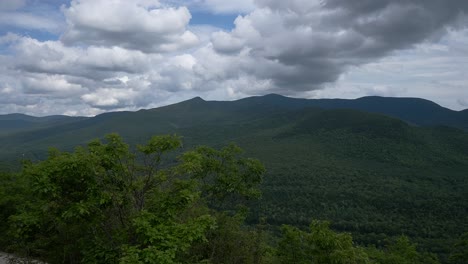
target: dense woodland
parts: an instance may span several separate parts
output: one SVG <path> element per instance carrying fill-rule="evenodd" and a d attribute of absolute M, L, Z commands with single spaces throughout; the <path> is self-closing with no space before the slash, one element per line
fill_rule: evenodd
<path fill-rule="evenodd" d="M 0 138 L 3 171 L 0 188 L 1 236 L 1 249 L 55 263 L 88 262 L 207 263 L 466 263 L 468 223 L 468 134 L 461 129 L 444 126 L 416 126 L 394 118 L 360 111 L 311 109 L 305 100 L 298 102 L 270 96 L 230 102 L 207 102 L 197 99 L 166 107 L 136 112 L 111 113 L 91 118 L 68 119 L 63 117 L 20 124 Z M 132 147 L 123 143 L 120 137 L 113 135 L 102 141 L 90 140 L 114 131 L 118 132 Z M 145 143 L 153 134 L 180 134 L 182 138 L 160 135 Z M 234 142 L 245 150 L 243 154 L 228 142 Z M 47 152 L 49 146 L 61 149 Z"/>
<path fill-rule="evenodd" d="M 270 226 L 262 219 L 255 225 L 245 225 L 245 219 L 249 213 L 248 201 L 262 197 L 259 188 L 265 169 L 258 160 L 243 157 L 238 147 L 231 145 L 218 150 L 202 146 L 175 157 L 172 152 L 181 147 L 181 140 L 176 136 L 155 136 L 147 144 L 136 146 L 137 153 L 132 151 L 117 134 L 106 136 L 105 143 L 98 140 L 89 143 L 86 148 L 79 147 L 72 154 L 51 149 L 47 160 L 35 164 L 25 161 L 21 174 L 2 174 L 1 192 L 2 222 L 7 224 L 1 227 L 1 247 L 23 256 L 44 260 L 51 263 L 438 263 L 437 256 L 426 252 L 419 252 L 414 244 L 405 236 L 387 241 L 383 248 L 356 246 L 350 234 L 331 231 L 328 222 L 313 220 L 306 230 L 284 224 L 278 231 Z M 462 246 L 460 251 L 454 251 L 450 259 L 452 263 L 462 263 L 466 254 Z"/>

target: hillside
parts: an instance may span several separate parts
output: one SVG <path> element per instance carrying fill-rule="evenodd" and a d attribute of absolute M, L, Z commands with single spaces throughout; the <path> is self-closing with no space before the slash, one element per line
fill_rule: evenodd
<path fill-rule="evenodd" d="M 40 117 L 34 117 L 18 114 L 0 115 L 0 142 L 3 146 L 0 150 L 0 159 L 17 159 L 23 155 L 32 159 L 43 157 L 46 148 L 53 146 L 69 149 L 78 144 L 83 144 L 93 138 L 116 131 L 135 141 L 140 141 L 155 133 L 165 133 L 178 131 L 183 128 L 212 123 L 219 125 L 235 125 L 239 122 L 243 122 L 279 112 L 290 111 L 313 107 L 325 109 L 351 109 L 374 113 L 382 114 L 400 119 L 417 126 L 437 126 L 444 125 L 464 129 L 468 129 L 468 110 L 458 112 L 447 109 L 427 100 L 410 98 L 398 98 L 366 97 L 354 100 L 338 99 L 302 99 L 290 98 L 274 94 L 264 96 L 247 98 L 236 101 L 224 102 L 211 101 L 207 102 L 198 97 L 181 103 L 159 108 L 134 112 L 117 112 L 101 114 L 93 118 L 60 116 Z"/>
<path fill-rule="evenodd" d="M 244 100 L 255 102 L 266 102 L 274 105 L 291 109 L 299 109 L 305 107 L 317 107 L 325 109 L 351 109 L 374 113 L 382 114 L 400 119 L 412 124 L 422 126 L 435 126 L 442 125 L 455 127 L 463 129 L 468 129 L 468 110 L 460 111 L 454 111 L 443 107 L 431 101 L 418 98 L 398 98 L 371 96 L 354 99 L 306 99 L 290 98 L 274 94 L 261 97 L 253 97 Z"/>
<path fill-rule="evenodd" d="M 235 109 L 258 107 L 266 107 L 270 109 L 278 108 L 285 110 L 292 110 L 310 107 L 314 107 L 326 109 L 351 109 L 374 113 L 382 114 L 400 119 L 414 125 L 423 126 L 438 126 L 442 125 L 454 127 L 466 130 L 468 127 L 468 109 L 463 111 L 454 111 L 440 106 L 430 101 L 417 98 L 397 98 L 370 96 L 357 99 L 302 99 L 285 97 L 280 95 L 272 94 L 264 96 L 247 98 L 231 102 L 204 102 L 204 100 L 198 97 L 181 103 L 156 109 L 146 110 L 142 110 L 138 112 L 165 112 L 173 110 L 177 112 L 185 114 L 190 108 L 205 103 L 205 107 L 210 107 L 224 113 L 228 111 L 235 111 Z M 36 117 L 20 114 L 8 114 L 6 115 L 0 115 L 0 135 L 3 135 L 50 127 L 87 120 L 89 118 L 83 117 L 56 116 Z M 81 123 L 76 126 L 70 126 L 77 128 L 88 127 L 95 122 L 99 123 L 103 120 L 107 120 L 117 115 L 125 116 L 125 112 L 120 113 L 108 113 L 95 117 L 93 121 L 85 122 Z M 209 112 L 207 116 L 198 117 L 198 119 L 192 119 L 192 121 L 198 121 L 207 118 L 213 118 L 213 112 Z M 177 113 L 171 113 L 167 119 L 173 118 Z M 144 113 L 138 116 L 145 117 Z"/>
<path fill-rule="evenodd" d="M 285 224 L 307 225 L 312 218 L 332 220 L 334 229 L 351 232 L 358 242 L 383 244 L 386 238 L 407 234 L 424 249 L 446 256 L 455 239 L 468 230 L 468 178 L 468 133 L 456 128 L 441 125 L 466 126 L 461 117 L 467 111 L 455 112 L 420 99 L 407 99 L 368 97 L 355 100 L 315 100 L 293 99 L 276 95 L 253 97 L 231 102 L 209 102 L 196 98 L 181 103 L 155 109 L 132 112 L 120 112 L 103 114 L 95 117 L 17 133 L 0 137 L 0 159 L 11 163 L 19 158 L 40 159 L 45 156 L 48 147 L 53 146 L 66 150 L 107 133 L 116 132 L 132 143 L 142 142 L 155 134 L 175 133 L 182 135 L 185 149 L 202 144 L 218 147 L 233 141 L 241 146 L 248 156 L 259 158 L 266 166 L 267 173 L 262 187 L 264 194 L 250 220 L 255 221 L 260 217 L 266 217 L 269 224 L 277 225 Z M 391 116 L 399 116 L 402 120 L 374 113 L 379 111 Z M 346 110 L 341 108 L 353 108 L 358 110 Z"/>
<path fill-rule="evenodd" d="M 38 117 L 30 116 L 22 114 L 7 114 L 5 115 L 0 115 L 0 136 L 5 135 L 26 131 L 44 128 L 51 126 L 55 126 L 60 125 L 71 122 L 80 121 L 86 119 L 86 117 L 74 117 L 59 115 L 42 117 Z"/>

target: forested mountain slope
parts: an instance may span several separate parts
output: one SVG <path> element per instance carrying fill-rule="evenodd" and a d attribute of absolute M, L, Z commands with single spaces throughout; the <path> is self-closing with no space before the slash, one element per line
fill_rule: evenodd
<path fill-rule="evenodd" d="M 468 230 L 468 133 L 456 128 L 434 125 L 441 124 L 467 127 L 461 120 L 466 111 L 458 112 L 452 111 L 423 100 L 369 97 L 356 100 L 315 100 L 293 99 L 275 95 L 262 97 L 253 97 L 231 102 L 208 102 L 198 98 L 157 109 L 103 114 L 95 117 L 0 137 L 0 158 L 10 164 L 21 158 L 36 160 L 44 158 L 48 147 L 53 146 L 66 150 L 108 133 L 117 132 L 130 143 L 141 143 L 154 134 L 176 133 L 182 136 L 185 149 L 202 144 L 218 147 L 233 141 L 243 148 L 248 156 L 257 158 L 266 165 L 267 173 L 262 187 L 263 199 L 258 203 L 250 221 L 255 221 L 260 217 L 266 217 L 268 223 L 276 225 L 284 224 L 307 225 L 312 218 L 331 220 L 334 229 L 351 232 L 358 242 L 383 244 L 386 238 L 406 234 L 426 250 L 446 256 L 456 238 Z M 370 112 L 381 112 L 391 116 L 398 116 L 405 121 Z M 354 108 L 359 110 L 340 109 Z"/>
<path fill-rule="evenodd" d="M 60 125 L 65 123 L 78 121 L 86 119 L 86 117 L 73 117 L 61 115 L 48 116 L 42 117 L 38 117 L 30 116 L 22 114 L 8 114 L 4 115 L 0 115 L 0 136 L 5 135 L 31 130 L 44 128 L 50 126 L 55 126 Z"/>
<path fill-rule="evenodd" d="M 290 98 L 274 94 L 261 97 L 255 97 L 244 99 L 249 101 L 266 102 L 276 105 L 293 109 L 308 107 L 319 107 L 325 109 L 349 109 L 360 110 L 368 112 L 382 114 L 400 119 L 415 125 L 426 126 L 433 126 L 442 125 L 451 126 L 463 129 L 468 129 L 468 110 L 460 111 L 455 111 L 443 107 L 431 101 L 418 98 L 399 98 L 372 96 L 364 97 L 356 99 L 306 99 Z"/>
<path fill-rule="evenodd" d="M 165 133 L 192 126 L 213 123 L 220 126 L 234 124 L 277 113 L 313 107 L 325 109 L 353 109 L 395 117 L 417 126 L 435 126 L 444 125 L 464 129 L 468 128 L 468 110 L 458 112 L 441 107 L 434 103 L 423 99 L 402 98 L 366 97 L 354 100 L 336 99 L 300 99 L 290 98 L 274 94 L 264 96 L 247 98 L 236 101 L 227 102 L 205 101 L 200 98 L 196 98 L 176 104 L 159 108 L 134 112 L 114 112 L 102 114 L 92 118 L 59 116 L 41 117 L 34 117 L 18 114 L 0 115 L 0 142 L 4 146 L 0 150 L 0 158 L 17 158 L 23 155 L 30 157 L 43 157 L 44 149 L 50 146 L 55 146 L 69 148 L 76 145 L 85 143 L 90 139 L 114 131 L 118 131 L 134 140 L 141 140 L 154 133 Z"/>

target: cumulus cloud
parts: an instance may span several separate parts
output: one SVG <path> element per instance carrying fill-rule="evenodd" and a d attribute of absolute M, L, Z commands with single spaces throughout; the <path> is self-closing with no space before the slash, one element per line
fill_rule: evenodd
<path fill-rule="evenodd" d="M 32 94 L 58 98 L 64 98 L 78 94 L 85 90 L 81 85 L 68 82 L 64 76 L 57 75 L 53 75 L 35 74 L 22 78 L 23 92 L 26 94 Z"/>
<path fill-rule="evenodd" d="M 330 0 L 326 1 L 296 0 L 291 1 L 269 0 L 256 0 L 259 8 L 247 15 L 237 18 L 232 33 L 220 32 L 213 34 L 213 47 L 217 53 L 229 53 L 243 49 L 249 49 L 247 57 L 251 58 L 250 63 L 240 56 L 234 59 L 245 63 L 233 64 L 239 76 L 249 72 L 258 79 L 271 80 L 274 85 L 271 89 L 289 94 L 323 88 L 324 84 L 335 82 L 345 72 L 352 66 L 365 64 L 388 55 L 397 50 L 405 49 L 429 39 L 442 35 L 449 28 L 455 26 L 458 18 L 468 10 L 468 3 L 464 1 L 443 1 L 439 0 L 427 1 L 358 1 Z"/>
<path fill-rule="evenodd" d="M 65 28 L 56 40 L 43 40 L 11 33 L 0 36 L 0 81 L 0 112 L 21 112 L 43 114 L 67 113 L 81 115 L 90 115 L 113 110 L 133 110 L 152 107 L 200 95 L 207 99 L 232 99 L 275 92 L 290 95 L 313 97 L 358 97 L 363 95 L 410 96 L 425 96 L 455 108 L 466 102 L 458 98 L 466 98 L 466 75 L 462 71 L 468 62 L 466 58 L 468 43 L 467 17 L 468 5 L 467 1 L 419 0 L 396 1 L 380 0 L 347 1 L 343 0 L 261 0 L 229 1 L 207 0 L 197 1 L 157 0 L 72 0 L 69 4 L 62 6 Z M 191 15 L 189 9 L 195 6 L 202 7 L 217 13 L 242 13 L 234 20 L 234 28 L 229 31 L 208 27 L 189 26 Z M 0 6 L 0 11 L 10 15 L 23 13 L 20 0 L 15 4 Z M 23 25 L 32 29 L 53 28 L 38 22 L 36 26 Z"/>
<path fill-rule="evenodd" d="M 141 51 L 127 49 L 115 46 L 111 47 L 97 46 L 68 46 L 59 41 L 41 41 L 28 37 L 23 37 L 15 35 L 4 36 L 4 42 L 10 42 L 14 56 L 6 56 L 0 57 L 0 61 L 4 62 L 0 72 L 0 87 L 4 93 L 8 92 L 15 96 L 21 95 L 25 98 L 36 98 L 37 100 L 27 101 L 27 105 L 42 103 L 62 102 L 64 98 L 73 98 L 73 105 L 68 101 L 69 106 L 77 109 L 65 109 L 69 113 L 83 114 L 96 113 L 111 110 L 134 110 L 145 107 L 160 105 L 163 100 L 180 91 L 188 91 L 193 89 L 195 79 L 192 67 L 196 64 L 195 58 L 189 54 L 174 55 L 154 54 L 146 54 Z"/>
<path fill-rule="evenodd" d="M 468 62 L 467 52 L 459 50 L 460 46 L 468 45 L 468 28 L 457 32 L 453 31 L 443 37 L 436 43 L 425 42 L 417 45 L 412 49 L 397 51 L 382 59 L 357 67 L 352 67 L 335 82 L 331 84 L 325 85 L 323 89 L 306 92 L 305 96 L 313 98 L 355 98 L 367 95 L 415 97 L 420 97 L 431 100 L 443 106 L 458 110 L 466 108 L 461 102 L 468 97 L 468 90 L 466 86 L 468 82 L 465 69 Z M 461 45 L 463 41 L 465 45 Z"/>
<path fill-rule="evenodd" d="M 94 107 L 104 109 L 108 108 L 111 109 L 120 108 L 132 105 L 132 99 L 138 94 L 131 89 L 101 88 L 103 89 L 98 89 L 94 92 L 85 94 L 81 97 L 86 103 L 88 103 Z"/>
<path fill-rule="evenodd" d="M 217 31 L 219 32 L 214 32 L 212 35 L 212 41 L 214 49 L 218 52 L 223 53 L 235 53 L 241 50 L 244 46 L 244 42 L 243 40 L 232 35 L 222 31 Z"/>
<path fill-rule="evenodd" d="M 118 46 L 126 49 L 139 50 L 147 53 L 176 51 L 194 46 L 198 41 L 197 36 L 185 29 L 191 17 L 189 10 L 185 7 L 174 8 L 170 7 L 161 7 L 158 1 L 137 1 L 115 0 L 110 2 L 106 0 L 73 0 L 68 8 L 63 9 L 68 26 L 66 32 L 62 35 L 61 40 L 68 45 L 81 44 L 104 46 Z"/>
<path fill-rule="evenodd" d="M 21 37 L 17 39 L 13 49 L 15 53 L 15 67 L 19 70 L 36 73 L 55 74 L 86 77 L 86 78 L 95 80 L 109 78 L 119 73 L 138 73 L 143 72 L 150 67 L 154 63 L 161 59 L 161 56 L 157 54 L 145 54 L 141 51 L 129 50 L 117 46 L 109 47 L 104 47 L 90 46 L 86 47 L 74 46 L 67 46 L 59 41 L 41 41 L 27 37 Z M 9 38 L 13 39 L 13 36 Z"/>

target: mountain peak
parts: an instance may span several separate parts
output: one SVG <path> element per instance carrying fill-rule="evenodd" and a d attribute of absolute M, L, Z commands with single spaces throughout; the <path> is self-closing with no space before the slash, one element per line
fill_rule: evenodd
<path fill-rule="evenodd" d="M 187 100 L 185 102 L 181 102 L 184 103 L 188 104 L 187 103 L 191 105 L 197 105 L 206 103 L 208 101 L 206 101 L 202 98 L 198 96 L 196 97 L 195 97 L 191 99 Z"/>
<path fill-rule="evenodd" d="M 279 94 L 274 93 L 270 93 L 270 94 L 263 95 L 262 97 L 266 97 L 279 98 L 283 98 L 287 97 Z"/>
<path fill-rule="evenodd" d="M 204 99 L 199 96 L 197 96 L 193 98 L 188 100 L 189 101 L 206 101 Z"/>

